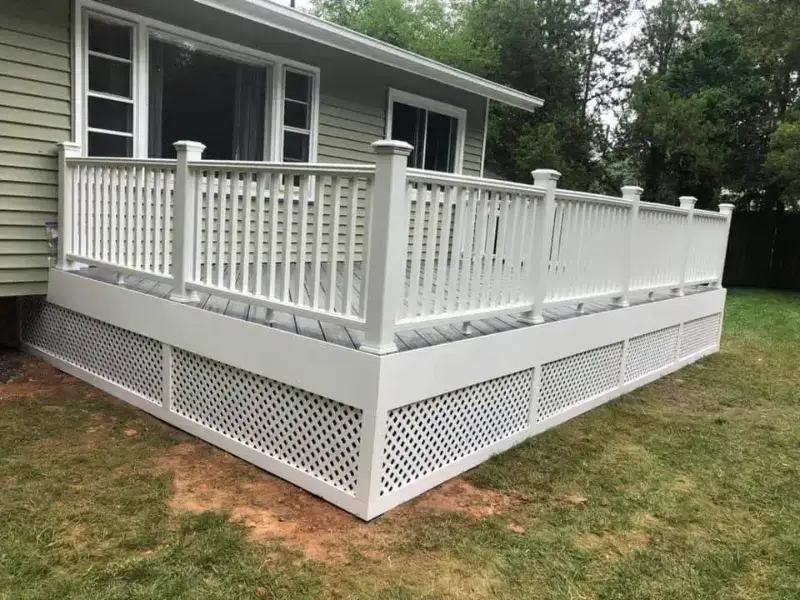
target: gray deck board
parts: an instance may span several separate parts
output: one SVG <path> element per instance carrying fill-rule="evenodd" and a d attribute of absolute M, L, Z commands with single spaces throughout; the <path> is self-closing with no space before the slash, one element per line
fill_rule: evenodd
<path fill-rule="evenodd" d="M 239 300 L 231 300 L 213 294 L 199 293 L 200 301 L 193 306 L 216 313 L 350 348 L 358 348 L 364 338 L 363 332 L 305 317 L 274 311 L 271 321 L 267 321 L 268 310 L 263 306 Z M 395 341 L 400 351 L 418 349 L 530 326 L 513 314 L 472 321 L 469 334 L 464 334 L 459 323 L 403 331 L 396 334 Z M 544 310 L 543 315 L 547 323 L 615 309 L 611 302 L 586 302 L 581 312 L 576 305 L 553 306 Z M 127 289 L 161 298 L 168 298 L 172 286 L 138 275 L 126 275 L 121 285 Z M 310 306 L 312 299 L 313 274 L 311 265 L 305 266 L 303 286 L 299 285 L 300 270 L 293 264 L 288 273 L 289 284 L 288 295 L 289 301 L 296 302 L 299 286 L 303 302 Z M 341 312 L 344 305 L 346 280 L 343 263 L 336 263 L 336 311 Z M 355 263 L 350 306 L 354 312 L 359 309 L 362 277 L 361 263 Z M 117 284 L 117 274 L 107 269 L 87 268 L 78 272 L 82 275 L 111 284 Z M 331 265 L 322 264 L 319 281 L 319 303 L 326 308 Z M 651 299 L 647 293 L 632 294 L 630 305 L 635 305 L 670 298 L 669 292 L 657 292 Z M 286 271 L 279 263 L 275 270 L 274 288 L 277 296 L 282 296 Z M 264 264 L 260 291 L 265 294 L 269 288 L 270 276 L 268 265 Z M 235 274 L 237 288 L 242 289 L 243 273 L 239 269 Z M 250 269 L 248 289 L 255 290 L 255 273 Z M 225 267 L 223 276 L 226 283 L 230 281 L 230 269 Z M 700 290 L 689 289 L 686 293 L 694 293 Z"/>

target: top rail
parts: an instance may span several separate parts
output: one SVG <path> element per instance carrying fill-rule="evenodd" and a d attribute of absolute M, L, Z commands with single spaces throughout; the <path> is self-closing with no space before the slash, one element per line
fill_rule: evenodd
<path fill-rule="evenodd" d="M 446 186 L 461 186 L 490 191 L 498 191 L 541 195 L 545 193 L 545 189 L 531 185 L 493 179 L 488 179 L 465 175 L 459 175 L 441 172 L 428 171 L 420 169 L 407 169 L 407 176 L 409 180 L 418 183 Z"/>
<path fill-rule="evenodd" d="M 258 173 L 277 173 L 284 174 L 289 173 L 299 175 L 354 175 L 366 176 L 375 174 L 375 165 L 365 164 L 354 164 L 275 162 L 212 161 L 188 161 L 189 167 L 205 170 L 216 170 Z"/>
<path fill-rule="evenodd" d="M 629 207 L 632 203 L 628 200 L 622 198 L 599 194 L 562 189 L 557 189 L 555 195 L 556 199 L 561 200 L 566 200 L 582 202 L 594 202 L 612 205 Z"/>
<path fill-rule="evenodd" d="M 67 165 L 74 166 L 113 167 L 141 167 L 174 168 L 178 162 L 174 159 L 144 158 L 134 158 L 116 157 L 112 158 L 98 157 L 67 157 L 65 161 Z"/>

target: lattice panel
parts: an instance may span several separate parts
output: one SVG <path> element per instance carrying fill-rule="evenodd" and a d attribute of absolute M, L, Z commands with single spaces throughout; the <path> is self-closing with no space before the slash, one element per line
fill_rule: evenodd
<path fill-rule="evenodd" d="M 684 323 L 680 344 L 679 358 L 685 358 L 695 353 L 710 347 L 715 346 L 718 342 L 721 323 L 721 313 L 712 315 Z"/>
<path fill-rule="evenodd" d="M 401 407 L 389 412 L 383 458 L 381 495 L 394 491 L 496 442 L 527 428 L 532 381 L 532 370 L 525 370 Z"/>
<path fill-rule="evenodd" d="M 626 382 L 633 381 L 669 365 L 675 361 L 678 340 L 679 326 L 673 326 L 630 339 L 626 364 L 625 377 Z"/>
<path fill-rule="evenodd" d="M 195 422 L 329 483 L 352 494 L 357 482 L 357 467 L 361 439 L 362 411 L 309 392 L 178 349 L 174 349 L 172 367 L 172 393 L 171 410 Z"/>
<path fill-rule="evenodd" d="M 537 411 L 537 421 L 541 422 L 618 386 L 623 349 L 623 343 L 618 343 L 587 351 L 542 365 L 539 401 Z"/>
<path fill-rule="evenodd" d="M 161 405 L 162 391 L 162 365 L 161 344 L 155 340 L 46 302 L 38 299 L 26 299 L 22 304 L 22 319 L 21 336 L 23 341 L 74 365 L 112 382 L 139 395 L 156 404 Z"/>

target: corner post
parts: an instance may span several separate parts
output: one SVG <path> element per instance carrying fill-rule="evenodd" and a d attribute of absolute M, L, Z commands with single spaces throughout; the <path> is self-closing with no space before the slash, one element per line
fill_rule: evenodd
<path fill-rule="evenodd" d="M 720 249 L 720 255 L 718 271 L 719 278 L 714 287 L 723 288 L 724 269 L 725 265 L 731 222 L 735 205 L 730 203 L 721 203 L 718 207 L 720 213 L 726 216 L 726 220 L 723 243 Z"/>
<path fill-rule="evenodd" d="M 688 269 L 692 251 L 694 223 L 694 209 L 698 198 L 691 196 L 683 196 L 679 198 L 680 207 L 688 211 L 687 217 L 686 232 L 684 238 L 684 243 L 682 259 L 682 266 L 679 287 L 673 291 L 677 296 L 681 296 L 685 295 L 686 280 L 688 275 Z"/>
<path fill-rule="evenodd" d="M 548 280 L 556 204 L 556 192 L 561 173 L 555 170 L 541 169 L 532 172 L 535 187 L 545 188 L 545 194 L 536 209 L 533 235 L 533 254 L 529 257 L 530 267 L 527 273 L 527 281 L 528 295 L 532 300 L 532 309 L 523 313 L 519 320 L 531 324 L 539 324 L 544 322 L 543 313 L 543 307 L 547 291 Z"/>
<path fill-rule="evenodd" d="M 65 257 L 73 251 L 72 247 L 74 236 L 74 203 L 78 200 L 73 197 L 73 171 L 67 161 L 71 158 L 76 158 L 80 156 L 80 148 L 78 144 L 71 142 L 63 142 L 58 145 L 59 172 L 58 177 L 58 220 L 57 257 L 56 268 L 66 270 L 74 268 L 72 262 Z"/>
<path fill-rule="evenodd" d="M 361 350 L 374 354 L 381 355 L 398 351 L 394 339 L 396 318 L 404 289 L 404 268 L 406 248 L 408 241 L 406 183 L 407 157 L 414 148 L 405 142 L 390 140 L 381 140 L 371 144 L 376 156 L 376 166 L 372 197 L 368 199 L 368 222 L 367 287 L 368 291 L 365 309 L 366 330 L 364 343 L 360 346 Z"/>
<path fill-rule="evenodd" d="M 171 274 L 173 278 L 173 289 L 170 295 L 170 299 L 179 302 L 192 302 L 198 300 L 196 292 L 187 292 L 186 284 L 191 278 L 193 262 L 195 227 L 194 219 L 196 199 L 194 195 L 194 188 L 191 184 L 192 178 L 189 167 L 189 163 L 201 160 L 205 146 L 199 142 L 187 141 L 179 141 L 174 143 L 177 154 L 174 194 L 173 250 L 172 254 Z"/>
<path fill-rule="evenodd" d="M 630 304 L 630 291 L 633 273 L 633 268 L 641 199 L 644 189 L 638 186 L 625 186 L 621 188 L 622 199 L 632 202 L 628 216 L 627 231 L 627 237 L 623 262 L 621 279 L 622 279 L 621 295 L 614 300 L 617 307 L 628 307 Z"/>

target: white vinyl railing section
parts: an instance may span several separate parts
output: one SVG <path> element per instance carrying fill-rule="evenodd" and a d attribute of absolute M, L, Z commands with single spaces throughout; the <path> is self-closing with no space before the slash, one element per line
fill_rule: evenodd
<path fill-rule="evenodd" d="M 668 290 L 682 296 L 687 285 L 721 285 L 732 205 L 720 205 L 720 213 L 694 209 L 696 198 L 683 196 L 678 207 L 641 202 L 642 188 L 627 187 L 616 197 L 559 189 L 557 171 L 534 170 L 532 185 L 406 168 L 410 145 L 389 140 L 374 143 L 375 164 L 353 165 L 202 161 L 202 143 L 176 142 L 177 160 L 83 158 L 75 144 L 61 144 L 58 268 L 68 269 L 77 263 L 109 268 L 120 274 L 139 274 L 171 285 L 173 300 L 191 302 L 202 292 L 266 307 L 268 319 L 275 310 L 364 331 L 363 350 L 380 354 L 396 351 L 394 337 L 398 330 L 462 323 L 505 314 L 540 324 L 546 307 L 611 299 L 626 307 L 632 295 Z"/>

